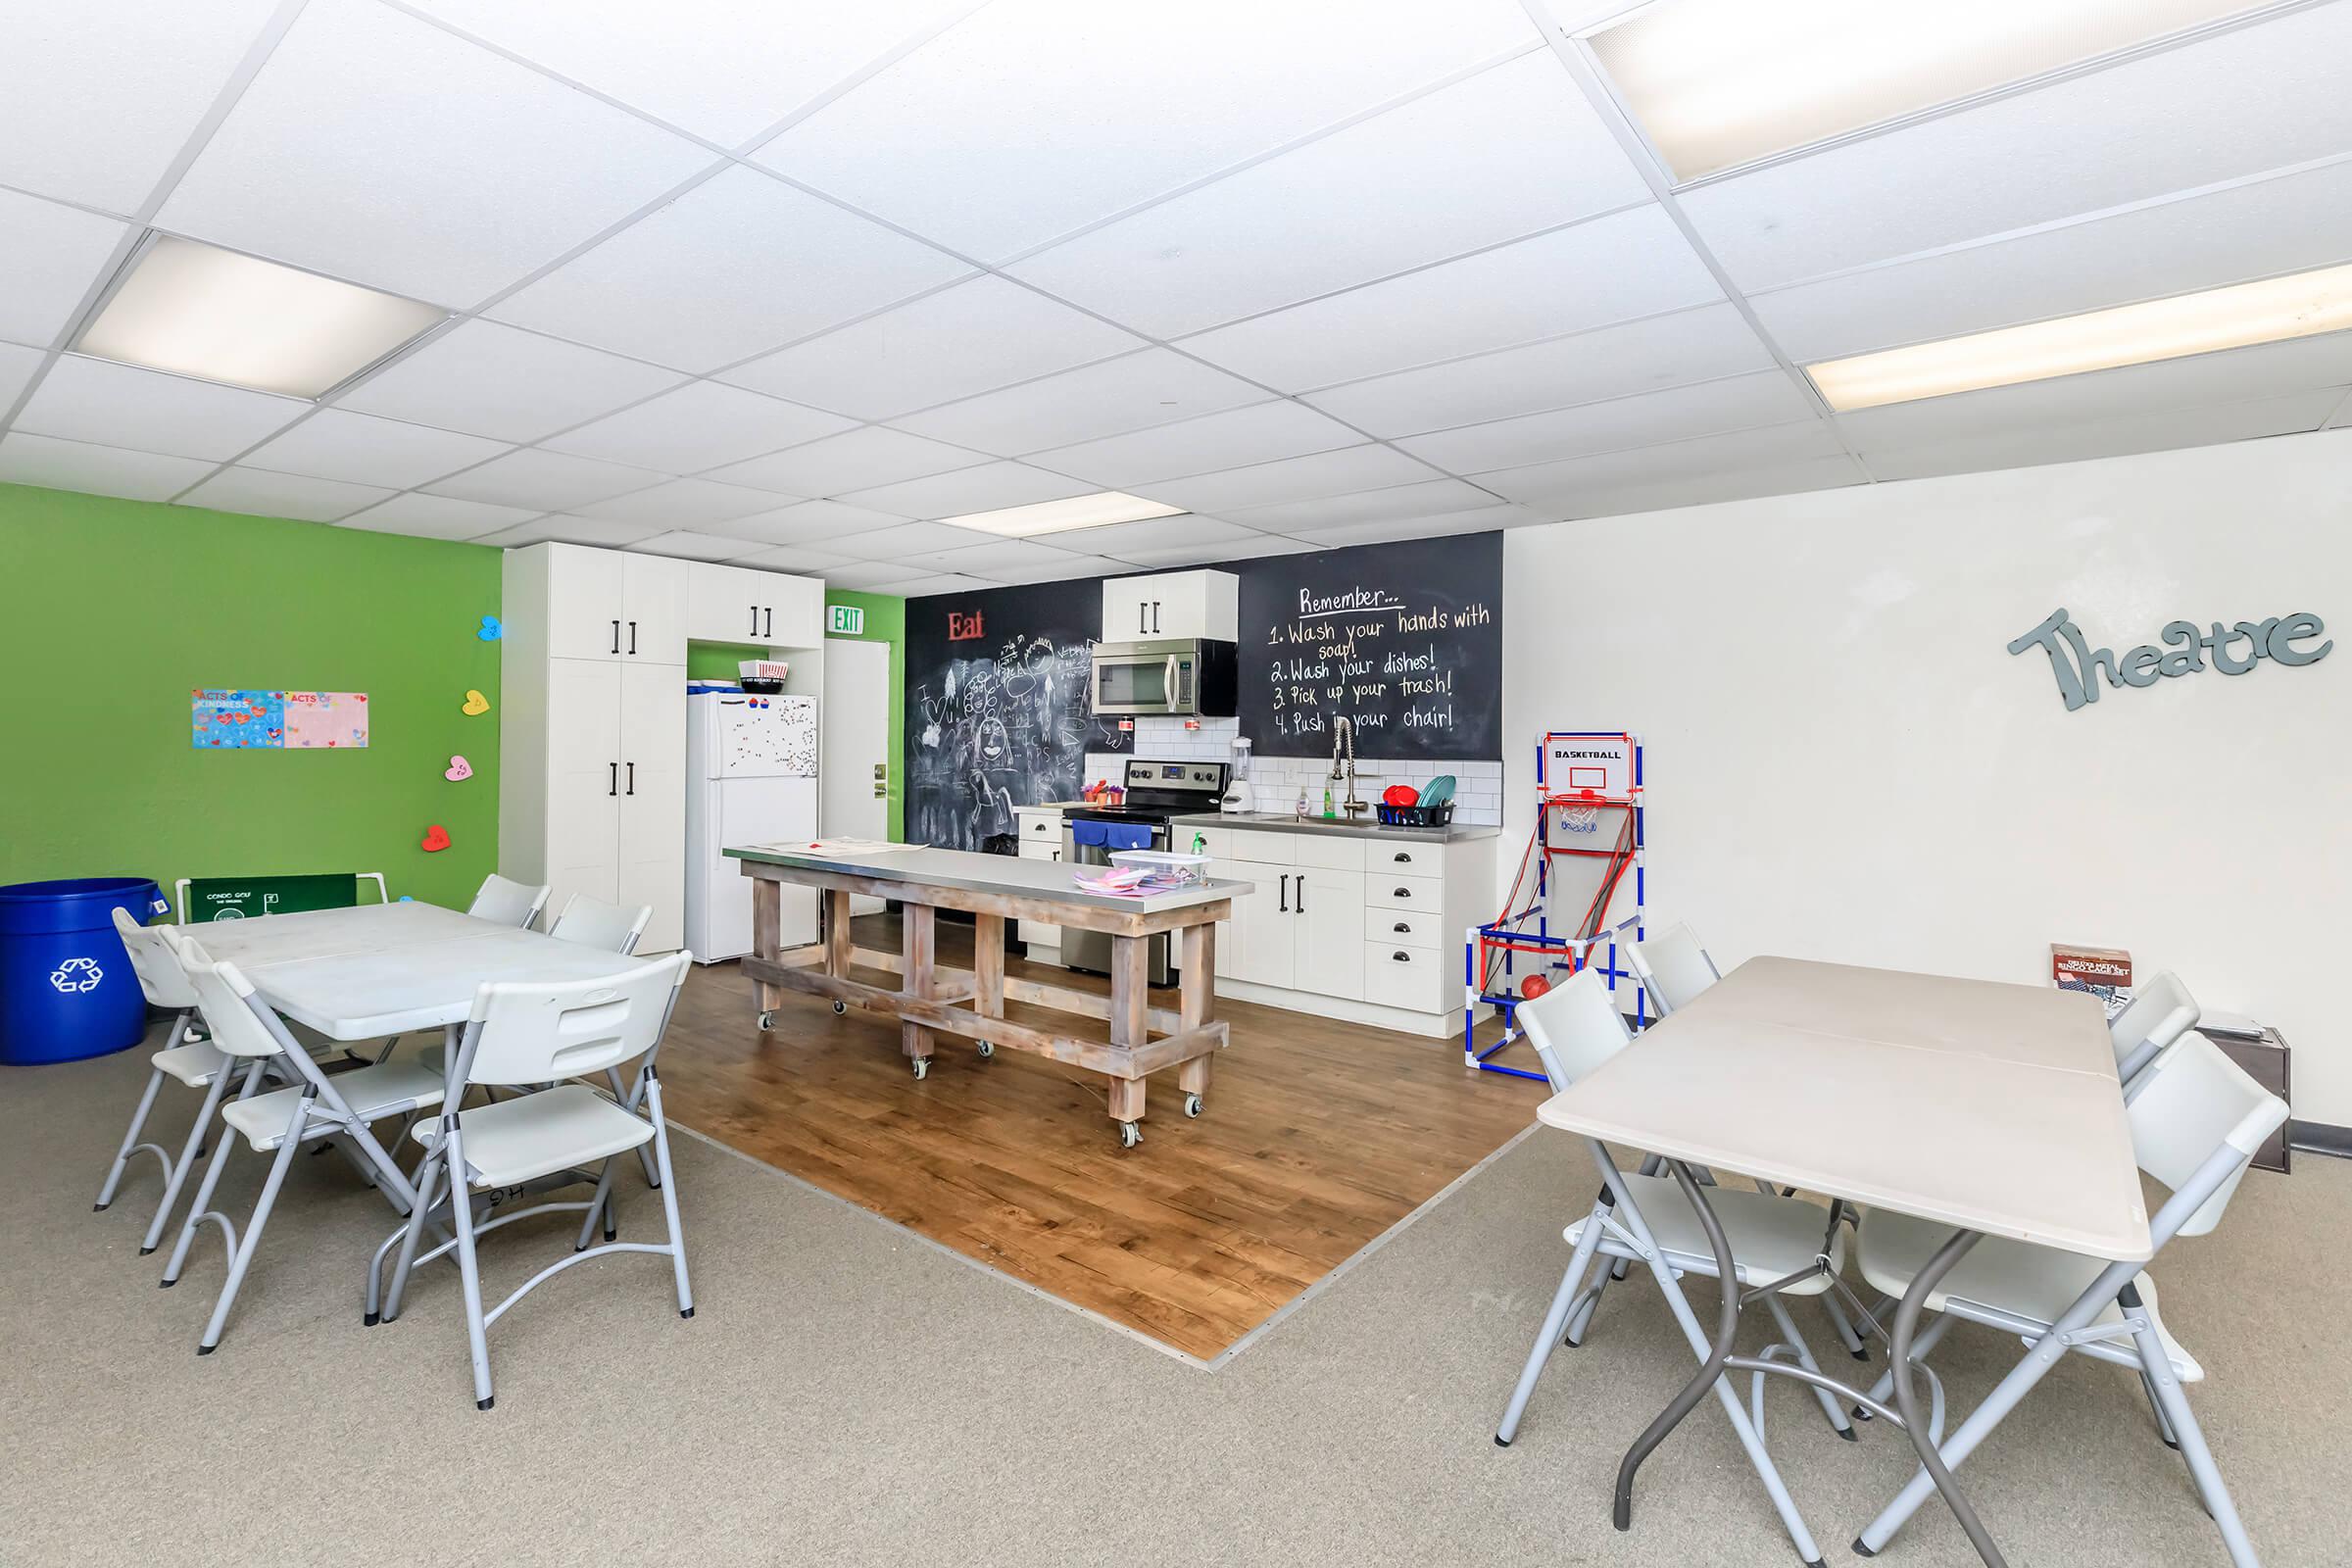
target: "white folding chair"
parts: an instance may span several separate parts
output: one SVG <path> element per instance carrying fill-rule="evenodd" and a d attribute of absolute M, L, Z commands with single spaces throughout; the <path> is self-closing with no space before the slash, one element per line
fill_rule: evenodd
<path fill-rule="evenodd" d="M 1629 960 L 1661 1017 L 1689 1004 L 1720 978 L 1720 971 L 1689 926 L 1679 921 L 1628 946 Z"/>
<path fill-rule="evenodd" d="M 298 1146 L 333 1135 L 354 1164 L 401 1214 L 408 1212 L 414 1190 L 367 1124 L 439 1104 L 442 1079 L 412 1061 L 371 1065 L 330 1077 L 311 1058 L 231 963 L 214 961 L 194 938 L 182 935 L 172 945 L 217 1047 L 233 1061 L 247 1062 L 238 1096 L 220 1109 L 224 1124 L 161 1283 L 166 1289 L 177 1284 L 199 1228 L 209 1219 L 220 1227 L 228 1249 L 229 1269 L 198 1348 L 205 1355 L 216 1349 Z M 209 1207 L 236 1138 L 240 1134 L 256 1152 L 276 1155 L 242 1236 L 229 1217 Z M 267 1070 L 274 1066 L 294 1080 L 287 1087 L 258 1094 Z"/>
<path fill-rule="evenodd" d="M 187 1031 L 197 1005 L 196 993 L 182 971 L 166 928 L 142 926 L 119 907 L 113 918 L 149 1006 L 174 1013 L 165 1047 L 150 1057 L 152 1069 L 133 1116 L 94 1203 L 94 1211 L 103 1211 L 113 1202 L 132 1155 L 142 1152 L 154 1154 L 163 1168 L 164 1192 L 139 1250 L 142 1256 L 153 1252 L 224 1091 L 229 1060 L 211 1044 L 186 1043 Z M 205 1092 L 204 1102 L 176 1158 L 156 1143 L 139 1140 L 166 1078 Z"/>
<path fill-rule="evenodd" d="M 1564 1238 L 1575 1250 L 1496 1432 L 1497 1446 L 1509 1446 L 1539 1378 L 1557 1347 L 1579 1345 L 1608 1276 L 1608 1265 L 1593 1266 L 1594 1255 L 1644 1262 L 1663 1280 L 1670 1274 L 1719 1275 L 1714 1250 L 1696 1211 L 1673 1178 L 1646 1173 L 1627 1176 L 1609 1164 L 1605 1171 L 1606 1188 L 1589 1215 L 1566 1228 Z M 1844 1239 L 1836 1208 L 1766 1191 L 1737 1191 L 1717 1186 L 1708 1200 L 1731 1242 L 1739 1288 L 1759 1294 L 1785 1340 L 1766 1354 L 1785 1354 L 1818 1377 L 1821 1371 L 1781 1298 L 1824 1296 L 1842 1262 Z M 1586 969 L 1533 1001 L 1520 1004 L 1517 1014 L 1555 1092 L 1562 1091 L 1633 1043 L 1598 970 Z M 1855 1437 L 1841 1402 L 1817 1386 L 1813 1391 L 1833 1428 L 1849 1441 Z M 1707 1344 L 1678 1297 L 1668 1296 L 1694 1348 L 1704 1357 Z M 1737 1420 L 1738 1400 L 1728 1396 Z"/>
<path fill-rule="evenodd" d="M 2132 1001 L 2109 1025 L 2121 1082 L 2128 1086 L 2163 1051 L 2198 1022 L 2202 1010 L 2177 976 L 2168 971 L 2159 974 L 2138 990 Z"/>
<path fill-rule="evenodd" d="M 694 1315 L 660 1083 L 654 1060 L 692 956 L 681 952 L 607 978 L 551 984 L 488 983 L 480 988 L 462 1043 L 444 1083 L 444 1113 L 412 1133 L 427 1150 L 417 1177 L 417 1204 L 396 1236 L 400 1250 L 380 1321 L 395 1320 L 415 1265 L 457 1252 L 478 1410 L 493 1408 L 494 1393 L 486 1343 L 486 1329 L 539 1284 L 586 1258 L 617 1252 L 652 1252 L 670 1257 L 680 1317 Z M 492 1309 L 483 1309 L 476 1253 L 477 1236 L 524 1217 L 559 1210 L 585 1211 L 574 1251 L 531 1277 Z M 621 1243 L 588 1246 L 598 1216 L 612 1201 L 613 1158 L 650 1143 L 659 1168 L 667 1234 L 664 1244 Z M 587 1167 L 601 1167 L 590 1200 L 530 1205 L 483 1222 L 475 1212 L 476 1195 L 585 1180 Z M 637 1060 L 648 1112 L 641 1116 L 588 1084 L 564 1081 L 608 1071 Z M 458 1110 L 470 1084 L 549 1087 L 476 1108 Z M 455 1238 L 419 1254 L 420 1230 L 440 1219 L 445 1207 Z"/>
<path fill-rule="evenodd" d="M 1944 1464 L 1955 1468 L 2069 1351 L 2132 1369 L 2140 1375 L 2165 1441 L 2181 1451 L 2202 1503 L 2219 1528 L 2233 1565 L 2255 1568 L 2256 1558 L 2181 1386 L 2202 1379 L 2203 1369 L 2161 1324 L 2154 1282 L 2138 1263 L 2120 1263 L 1987 1236 L 1960 1257 L 1927 1299 L 1927 1309 L 1942 1314 L 1915 1344 L 1912 1361 L 1919 1364 L 1953 1321 L 1965 1319 L 2025 1340 L 2028 1353 L 1979 1408 L 1939 1446 Z M 2256 1151 L 2289 1114 L 2286 1103 L 2270 1094 L 2200 1035 L 2183 1034 L 2128 1089 L 2128 1111 L 2137 1164 L 2171 1192 L 2149 1226 L 2158 1252 L 2175 1237 L 2205 1235 L 2217 1225 Z M 1862 1220 L 1858 1250 L 1861 1272 L 1880 1291 L 1898 1297 L 1952 1235 L 1946 1227 L 1875 1209 Z M 1933 1485 L 1924 1467 L 1855 1543 L 1865 1555 L 1882 1549 L 1929 1494 Z M 1890 1371 L 1872 1397 L 1892 1387 Z"/>
<path fill-rule="evenodd" d="M 551 889 L 545 885 L 526 885 L 493 873 L 485 878 L 466 912 L 470 916 L 503 925 L 526 927 L 534 923 L 545 906 Z"/>

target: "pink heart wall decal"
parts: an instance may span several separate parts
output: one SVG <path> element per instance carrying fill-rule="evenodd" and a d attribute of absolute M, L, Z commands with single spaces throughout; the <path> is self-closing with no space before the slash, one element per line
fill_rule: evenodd
<path fill-rule="evenodd" d="M 468 760 L 463 756 L 453 755 L 450 760 L 450 765 L 445 771 L 444 777 L 453 782 L 465 781 L 472 776 L 473 770 Z"/>

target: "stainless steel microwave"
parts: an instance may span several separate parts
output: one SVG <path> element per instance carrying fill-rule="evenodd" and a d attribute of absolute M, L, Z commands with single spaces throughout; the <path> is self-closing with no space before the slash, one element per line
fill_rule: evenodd
<path fill-rule="evenodd" d="M 1233 716 L 1237 710 L 1237 649 L 1235 643 L 1194 639 L 1161 639 L 1098 644 L 1093 651 L 1091 710 L 1098 716 L 1176 715 L 1187 716 Z"/>

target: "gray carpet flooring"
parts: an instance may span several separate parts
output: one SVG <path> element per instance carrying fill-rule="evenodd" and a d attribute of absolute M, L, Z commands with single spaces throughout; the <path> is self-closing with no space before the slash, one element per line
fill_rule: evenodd
<path fill-rule="evenodd" d="M 454 1270 L 428 1273 L 400 1323 L 364 1329 L 357 1301 L 364 1261 L 390 1214 L 331 1154 L 297 1169 L 220 1354 L 192 1354 L 224 1264 L 212 1237 L 173 1292 L 134 1250 L 157 1186 L 143 1173 L 107 1214 L 88 1205 L 145 1069 L 137 1053 L 96 1063 L 0 1072 L 0 1563 L 25 1568 L 95 1564 L 308 1564 L 387 1558 L 445 1564 L 1174 1564 L 1775 1563 L 1794 1556 L 1718 1411 L 1704 1405 L 1647 1467 L 1630 1535 L 1609 1528 L 1609 1487 L 1619 1453 L 1690 1369 L 1653 1291 L 1639 1282 L 1612 1294 L 1586 1348 L 1556 1357 L 1513 1449 L 1494 1448 L 1491 1431 L 1564 1258 L 1558 1225 L 1590 1197 L 1591 1171 L 1563 1139 L 1530 1137 L 1214 1373 L 1185 1365 L 763 1167 L 687 1137 L 676 1147 L 700 1312 L 680 1321 L 661 1257 L 601 1259 L 552 1282 L 492 1330 L 498 1408 L 473 1410 Z M 2342 1427 L 2348 1373 L 2341 1260 L 2352 1248 L 2352 1166 L 2312 1160 L 2291 1179 L 2252 1175 L 2219 1234 L 2179 1248 L 2161 1271 L 2167 1319 L 2213 1374 L 2193 1395 L 2257 1544 L 2273 1568 L 2343 1563 L 2352 1552 L 2352 1446 Z M 2134 1378 L 2075 1358 L 1963 1472 L 2013 1563 L 2095 1567 L 2226 1561 L 2176 1456 L 2158 1444 Z M 1911 1468 L 1900 1434 L 1865 1426 L 1859 1446 L 1836 1441 L 1799 1388 L 1768 1390 L 1769 1440 L 1831 1561 Z M 492 1289 L 508 1288 L 568 1248 L 566 1227 L 524 1221 L 486 1244 Z M 1962 1404 L 1973 1403 L 2017 1352 L 1988 1332 L 1963 1329 L 1938 1358 Z M 1932 1503 L 1881 1560 L 1936 1568 L 1974 1562 L 1950 1518 Z M 623 1235 L 658 1233 L 660 1204 L 631 1175 L 621 1181 Z M 247 1151 L 223 1188 L 233 1214 L 249 1208 L 264 1163 Z"/>

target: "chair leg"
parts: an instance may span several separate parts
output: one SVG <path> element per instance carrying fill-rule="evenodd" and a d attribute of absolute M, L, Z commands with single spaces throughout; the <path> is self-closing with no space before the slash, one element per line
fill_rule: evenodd
<path fill-rule="evenodd" d="M 452 1207 L 477 1409 L 487 1411 L 495 1402 L 488 1355 L 469 1189 L 462 1174 L 465 1170 L 461 1129 L 454 1116 L 444 1141 L 447 1167 L 450 1173 Z"/>
<path fill-rule="evenodd" d="M 2203 1503 L 2218 1528 L 2234 1568 L 2259 1568 L 2259 1561 L 2190 1406 L 2162 1345 L 2132 1287 L 2127 1287 L 2123 1305 L 2161 1415 L 2168 1420 Z"/>
<path fill-rule="evenodd" d="M 614 1162 L 609 1158 L 602 1162 L 599 1180 L 587 1207 L 574 1248 L 575 1252 L 585 1250 L 591 1244 L 600 1214 L 605 1216 L 607 1238 L 611 1240 L 615 1231 L 610 1212 Z"/>
<path fill-rule="evenodd" d="M 422 1229 L 429 1220 L 434 1201 L 434 1191 L 445 1162 L 438 1148 L 425 1154 L 415 1183 L 416 1199 L 401 1236 L 400 1251 L 381 1312 L 381 1321 L 390 1322 L 398 1317 L 408 1281 L 413 1271 Z M 453 1194 L 453 1207 L 469 1196 Z"/>
<path fill-rule="evenodd" d="M 660 1189 L 663 1204 L 680 1316 L 691 1319 L 695 1309 L 690 1286 L 688 1266 L 675 1189 L 674 1174 L 659 1079 L 649 1067 L 645 1073 L 650 1113 L 655 1130 L 656 1160 L 661 1178 Z"/>
<path fill-rule="evenodd" d="M 171 1288 L 179 1278 L 203 1215 L 207 1212 L 229 1153 L 237 1139 L 233 1132 L 223 1126 L 216 1143 L 204 1176 L 160 1283 L 163 1288 Z M 265 1058 L 256 1058 L 248 1069 L 239 1096 L 240 1100 L 250 1097 L 260 1086 Z"/>
<path fill-rule="evenodd" d="M 1821 1298 L 1825 1312 L 1840 1342 L 1855 1360 L 1868 1361 L 1870 1356 L 1867 1345 L 1846 1315 L 1834 1290 Z"/>
<path fill-rule="evenodd" d="M 1563 1341 L 1568 1315 L 1591 1265 L 1601 1230 L 1599 1215 L 1603 1211 L 1597 1204 L 1592 1218 L 1589 1219 L 1576 1247 L 1495 1433 L 1496 1446 L 1509 1447 L 1538 1381 L 1551 1354 Z"/>
<path fill-rule="evenodd" d="M 1927 1357 L 1959 1319 L 1949 1314 L 1940 1313 L 1914 1338 L 1910 1359 L 1913 1365 L 1923 1365 Z M 1889 1366 L 1874 1383 L 1868 1393 L 1871 1399 L 1881 1404 L 1886 1403 L 1892 1396 L 1894 1370 Z M 1857 1419 L 1873 1419 L 1868 1411 L 1857 1407 L 1854 1413 Z"/>
<path fill-rule="evenodd" d="M 1763 1299 L 1783 1337 L 1804 1370 L 1820 1375 L 1821 1370 L 1781 1297 L 1767 1294 Z M 1840 1399 L 1826 1389 L 1812 1384 L 1811 1389 L 1834 1430 L 1848 1442 L 1858 1441 Z"/>
<path fill-rule="evenodd" d="M 255 1207 L 232 1257 L 229 1268 L 198 1348 L 198 1355 L 211 1354 L 218 1347 L 226 1322 L 291 1163 L 311 1102 L 306 1099 L 298 1107 L 294 1121 L 278 1151 Z"/>
<path fill-rule="evenodd" d="M 642 1079 L 635 1093 L 624 1090 L 617 1068 L 609 1068 L 606 1074 L 615 1100 L 631 1112 L 637 1111 L 643 1093 Z M 661 1182 L 651 1149 L 641 1145 L 637 1152 L 637 1156 L 649 1188 L 659 1189 Z"/>
<path fill-rule="evenodd" d="M 2178 1451 L 2180 1445 L 2158 1396 L 2153 1378 L 2146 1370 L 2142 1369 L 2139 1376 L 2162 1441 L 2165 1446 Z"/>
<path fill-rule="evenodd" d="M 103 1181 L 101 1190 L 93 1206 L 93 1211 L 102 1211 L 110 1206 L 131 1155 L 140 1146 L 139 1136 L 150 1114 L 165 1075 L 159 1067 L 151 1072 L 132 1118 Z"/>

